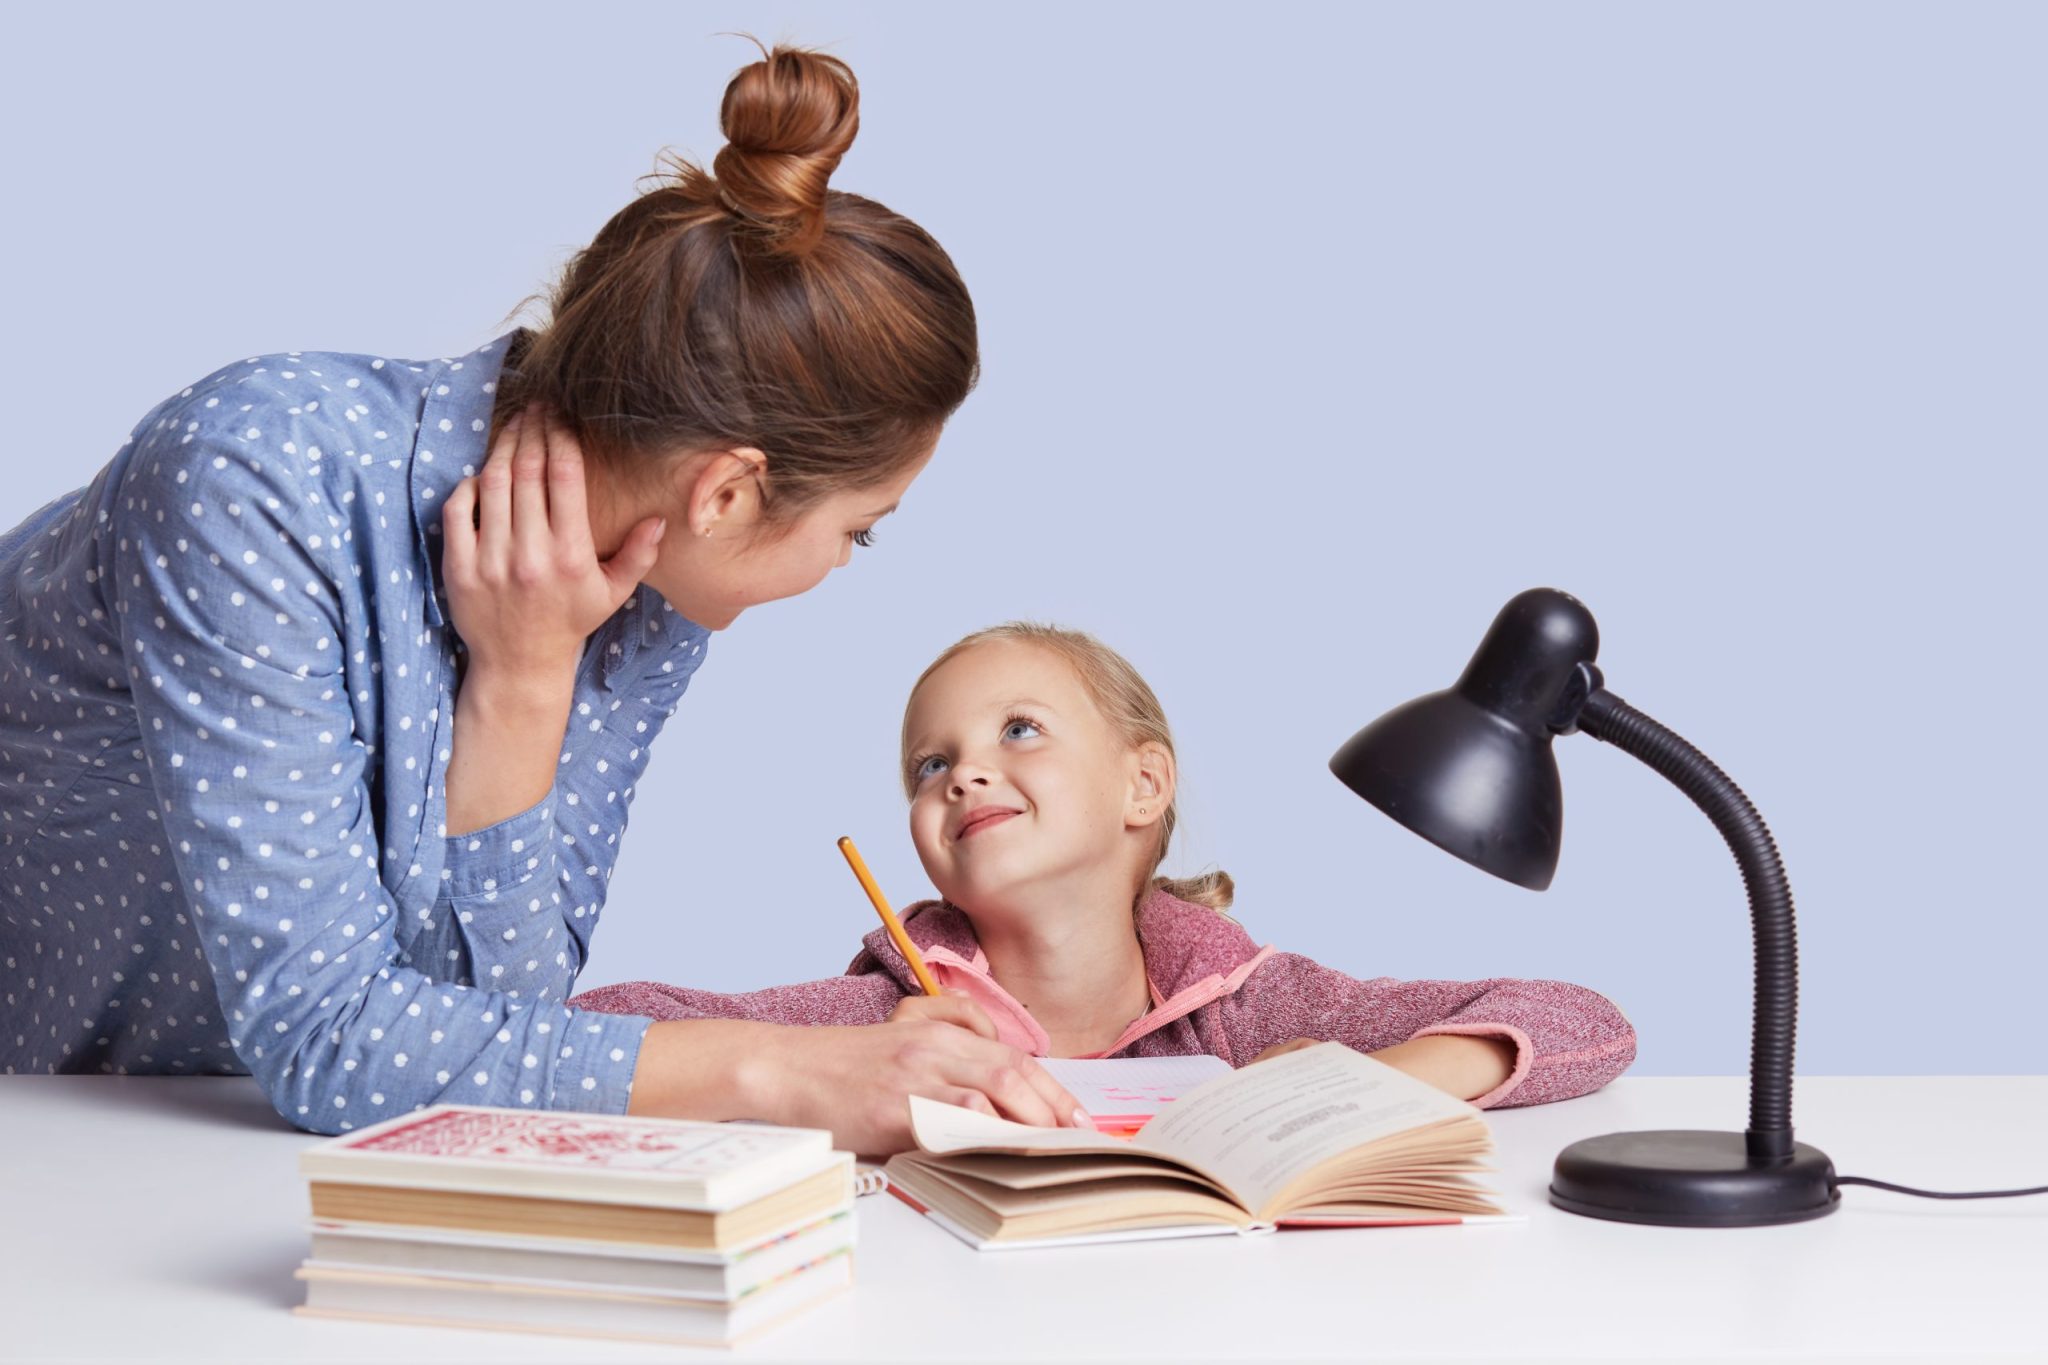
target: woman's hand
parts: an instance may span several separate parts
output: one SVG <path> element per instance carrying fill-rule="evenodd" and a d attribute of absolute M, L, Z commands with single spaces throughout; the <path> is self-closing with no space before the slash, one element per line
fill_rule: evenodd
<path fill-rule="evenodd" d="M 590 531 L 581 451 L 563 426 L 545 420 L 537 406 L 507 424 L 481 473 L 458 484 L 443 509 L 443 570 L 453 622 L 470 655 L 456 694 L 453 749 L 445 781 L 445 830 L 451 837 L 487 827 L 538 804 L 552 787 L 585 639 L 623 602 L 654 562 L 663 522 L 653 517 L 637 525 L 612 560 L 598 562 Z"/>
<path fill-rule="evenodd" d="M 756 1115 L 778 1123 L 831 1129 L 836 1147 L 867 1155 L 883 1155 L 914 1148 L 907 1096 L 920 1095 L 1037 1127 L 1092 1127 L 1078 1104 L 1028 1053 L 997 1040 L 997 1030 L 977 1004 L 955 995 L 905 997 L 887 1022 L 851 1027 L 776 1027 L 747 1062 Z"/>
<path fill-rule="evenodd" d="M 623 603 L 655 562 L 666 520 L 651 516 L 635 526 L 612 559 L 598 560 L 586 505 L 584 455 L 565 426 L 536 403 L 508 420 L 480 473 L 457 484 L 443 508 L 443 570 L 454 627 L 469 652 L 468 676 L 483 672 L 521 681 L 572 679 L 587 638 Z"/>

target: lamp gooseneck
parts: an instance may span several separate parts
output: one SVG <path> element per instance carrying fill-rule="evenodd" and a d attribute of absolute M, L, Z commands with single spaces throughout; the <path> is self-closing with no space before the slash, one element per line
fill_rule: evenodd
<path fill-rule="evenodd" d="M 1753 1160 L 1767 1163 L 1791 1159 L 1794 1149 L 1791 1098 L 1797 991 L 1797 953 L 1792 894 L 1776 845 L 1762 817 L 1737 784 L 1689 742 L 1603 688 L 1590 694 L 1578 716 L 1578 725 L 1587 734 L 1637 758 L 1672 782 L 1710 818 L 1733 852 L 1747 888 L 1753 921 L 1755 976 L 1748 1153 Z"/>

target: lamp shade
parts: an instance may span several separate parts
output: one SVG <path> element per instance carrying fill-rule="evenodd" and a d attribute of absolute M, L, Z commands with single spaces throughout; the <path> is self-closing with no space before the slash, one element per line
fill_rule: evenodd
<path fill-rule="evenodd" d="M 1562 827 L 1562 786 L 1551 742 L 1598 676 L 1590 667 L 1598 648 L 1598 630 L 1588 609 L 1566 593 L 1534 588 L 1515 597 L 1503 607 L 1454 687 L 1398 705 L 1356 733 L 1331 759 L 1331 771 L 1351 789 L 1398 822 L 1445 850 L 1496 876 L 1536 891 L 1549 886 L 1558 860 Z"/>

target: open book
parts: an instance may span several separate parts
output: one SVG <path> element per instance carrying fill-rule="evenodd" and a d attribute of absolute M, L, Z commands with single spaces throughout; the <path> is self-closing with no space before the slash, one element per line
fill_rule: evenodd
<path fill-rule="evenodd" d="M 1182 1094 L 1129 1138 L 1019 1124 L 915 1096 L 910 1101 L 917 1150 L 892 1157 L 885 1168 L 894 1192 L 965 1240 L 981 1249 L 1229 1232 L 1263 1232 L 1281 1226 L 1353 1226 L 1508 1220 L 1473 1178 L 1492 1141 L 1478 1109 L 1420 1080 L 1338 1043 L 1324 1043 L 1218 1076 Z"/>

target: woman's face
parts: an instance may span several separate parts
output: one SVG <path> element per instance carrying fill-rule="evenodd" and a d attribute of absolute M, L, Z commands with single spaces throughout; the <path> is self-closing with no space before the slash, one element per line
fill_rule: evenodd
<path fill-rule="evenodd" d="M 998 639 L 964 650 L 927 678 L 912 699 L 907 720 L 906 766 L 912 775 L 911 834 L 928 877 L 949 902 L 970 908 L 992 904 L 1026 886 L 1065 882 L 1077 889 L 1130 876 L 1129 862 L 1137 855 L 1125 821 L 1134 800 L 1135 759 L 1101 717 L 1073 670 L 1059 655 L 1028 642 Z"/>
<path fill-rule="evenodd" d="M 746 608 L 806 592 L 820 583 L 832 569 L 848 564 L 859 537 L 893 509 L 932 456 L 929 447 L 918 460 L 885 481 L 862 489 L 830 495 L 807 509 L 787 530 L 763 531 L 754 475 L 744 473 L 735 480 L 736 501 L 708 509 L 702 499 L 679 498 L 654 566 L 643 578 L 686 618 L 715 631 L 729 627 Z"/>

